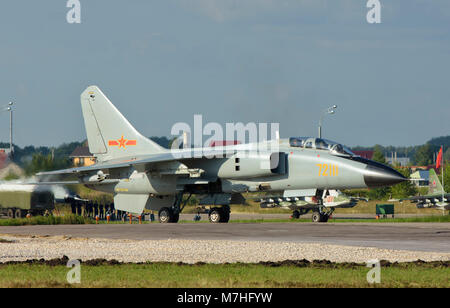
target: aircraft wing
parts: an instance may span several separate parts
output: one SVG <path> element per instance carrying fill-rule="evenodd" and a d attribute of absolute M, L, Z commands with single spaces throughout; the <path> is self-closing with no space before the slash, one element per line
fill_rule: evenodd
<path fill-rule="evenodd" d="M 72 180 L 74 181 L 69 180 L 63 181 L 65 180 L 58 181 L 54 180 L 56 181 L 41 181 L 26 183 L 28 185 L 73 185 L 80 184 L 80 181 Z M 110 184 L 119 182 L 119 180 L 113 179 L 109 179 L 107 180 L 101 181 L 95 184 L 101 184 L 105 185 L 106 184 Z"/>
<path fill-rule="evenodd" d="M 408 198 L 400 199 L 400 203 L 402 201 L 406 201 L 408 200 L 414 202 L 422 202 L 435 203 L 437 199 L 437 201 L 442 201 L 442 195 L 440 195 L 434 194 L 436 195 L 431 195 L 415 196 Z M 444 194 L 444 199 L 450 200 L 450 194 L 446 193 L 448 194 Z"/>
<path fill-rule="evenodd" d="M 131 159 L 117 160 L 111 161 L 104 163 L 100 163 L 89 166 L 83 167 L 78 167 L 46 172 L 41 172 L 37 174 L 37 176 L 56 175 L 62 175 L 77 174 L 82 173 L 102 170 L 107 169 L 120 168 L 127 167 L 135 165 L 144 164 L 163 162 L 174 160 L 173 156 L 170 154 L 165 154 L 161 155 L 153 155 L 147 158 L 135 159 Z"/>
<path fill-rule="evenodd" d="M 76 181 L 85 174 L 92 174 L 96 172 L 101 172 L 102 170 L 120 168 L 142 165 L 148 166 L 154 164 L 169 162 L 178 162 L 185 163 L 194 159 L 204 159 L 214 157 L 226 157 L 235 153 L 235 150 L 216 150 L 212 149 L 207 151 L 196 151 L 174 152 L 176 153 L 169 152 L 144 156 L 143 157 L 118 159 L 102 163 L 98 163 L 90 166 L 72 168 L 45 172 L 41 172 L 36 175 L 39 180 L 39 184 L 47 183 L 48 184 L 53 184 L 57 183 L 62 184 L 75 184 L 80 182 Z"/>

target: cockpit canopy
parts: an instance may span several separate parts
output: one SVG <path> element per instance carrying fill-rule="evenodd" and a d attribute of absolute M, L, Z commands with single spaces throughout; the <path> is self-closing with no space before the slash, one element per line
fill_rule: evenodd
<path fill-rule="evenodd" d="M 289 142 L 291 147 L 297 147 L 311 149 L 325 150 L 337 155 L 356 156 L 353 152 L 344 146 L 336 142 L 324 139 L 311 137 L 290 137 Z"/>

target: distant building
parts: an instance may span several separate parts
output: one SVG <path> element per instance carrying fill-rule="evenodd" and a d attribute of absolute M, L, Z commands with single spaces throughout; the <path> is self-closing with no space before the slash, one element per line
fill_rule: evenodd
<path fill-rule="evenodd" d="M 237 140 L 214 140 L 210 142 L 210 147 L 226 146 L 233 145 L 237 145 L 241 144 L 241 142 Z"/>
<path fill-rule="evenodd" d="M 409 165 L 410 163 L 410 158 L 405 156 L 398 157 L 397 152 L 391 152 L 389 157 L 387 154 L 385 157 L 386 162 L 392 165 L 397 166 L 405 167 Z"/>
<path fill-rule="evenodd" d="M 399 165 L 403 167 L 408 166 L 408 165 L 410 162 L 410 158 L 408 157 L 393 157 L 395 158 L 389 157 L 385 157 L 386 162 L 392 165 Z"/>
<path fill-rule="evenodd" d="M 366 151 L 351 151 L 355 154 L 364 158 L 372 160 L 371 159 L 373 158 L 374 152 L 375 151 L 371 151 L 370 150 Z"/>
<path fill-rule="evenodd" d="M 74 166 L 88 166 L 92 165 L 96 162 L 96 158 L 90 153 L 89 148 L 90 147 L 84 146 L 80 147 L 77 147 L 72 153 L 69 157 L 71 158 Z"/>

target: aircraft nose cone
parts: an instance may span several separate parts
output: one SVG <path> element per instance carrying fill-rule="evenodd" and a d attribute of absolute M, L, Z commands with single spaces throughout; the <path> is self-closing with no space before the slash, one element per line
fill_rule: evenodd
<path fill-rule="evenodd" d="M 368 188 L 373 188 L 378 187 L 389 186 L 400 183 L 407 180 L 402 174 L 395 170 L 387 166 L 380 164 L 377 163 L 373 164 L 368 164 L 365 169 L 364 176 L 364 180 Z"/>

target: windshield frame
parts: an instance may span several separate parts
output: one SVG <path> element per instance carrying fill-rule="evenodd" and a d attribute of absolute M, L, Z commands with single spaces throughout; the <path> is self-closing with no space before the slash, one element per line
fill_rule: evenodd
<path fill-rule="evenodd" d="M 333 155 L 344 156 L 358 156 L 349 149 L 343 145 L 337 142 L 321 138 L 309 137 L 289 137 L 289 143 L 290 147 L 293 147 L 307 149 L 311 149 L 323 151 L 327 151 Z"/>

